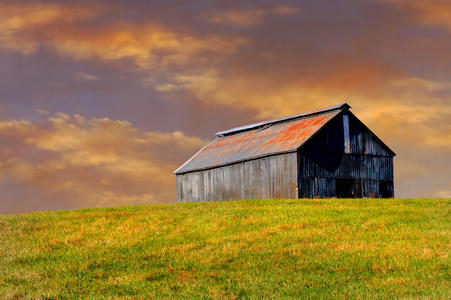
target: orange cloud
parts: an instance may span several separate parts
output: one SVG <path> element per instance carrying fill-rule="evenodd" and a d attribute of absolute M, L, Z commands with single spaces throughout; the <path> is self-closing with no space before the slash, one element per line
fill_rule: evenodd
<path fill-rule="evenodd" d="M 210 12 L 206 14 L 201 18 L 209 22 L 223 24 L 231 24 L 240 27 L 245 27 L 258 25 L 262 23 L 267 16 L 274 15 L 281 15 L 296 14 L 300 12 L 299 8 L 292 7 L 282 6 L 278 6 L 273 8 L 267 9 L 263 9 L 263 8 L 244 11 L 233 11 L 224 13 L 216 12 Z"/>
<path fill-rule="evenodd" d="M 144 203 L 175 202 L 175 182 L 172 173 L 183 161 L 207 142 L 198 138 L 187 136 L 180 132 L 166 133 L 140 131 L 127 122 L 107 119 L 88 119 L 78 115 L 59 114 L 35 123 L 24 121 L 4 121 L 0 123 L 0 138 L 2 142 L 0 172 L 0 185 L 6 197 L 0 206 L 0 213 L 41 209 L 62 209 Z"/>
<path fill-rule="evenodd" d="M 25 6 L 14 4 L 12 5 L 0 4 L 0 43 L 1 47 L 10 50 L 22 52 L 24 54 L 30 54 L 36 51 L 39 44 L 39 40 L 33 36 L 33 32 L 36 28 L 43 27 L 50 24 L 62 22 L 72 22 L 78 20 L 95 17 L 96 13 L 90 9 L 85 7 L 63 6 L 52 4 L 33 3 Z"/>
<path fill-rule="evenodd" d="M 101 25 L 87 29 L 82 26 L 74 26 L 76 22 L 91 20 L 112 9 L 101 5 L 79 6 L 66 6 L 51 4 L 34 4 L 26 6 L 8 5 L 0 5 L 0 48 L 30 54 L 36 52 L 40 45 L 53 47 L 61 56 L 81 60 L 95 58 L 107 61 L 118 61 L 124 59 L 131 59 L 139 68 L 148 69 L 164 69 L 171 65 L 182 65 L 193 59 L 202 52 L 209 51 L 221 56 L 235 51 L 238 46 L 249 43 L 248 39 L 236 37 L 229 37 L 213 35 L 198 37 L 180 34 L 160 24 L 150 21 L 144 24 L 135 24 L 118 21 L 113 24 Z"/>
<path fill-rule="evenodd" d="M 451 31 L 451 3 L 447 0 L 426 0 L 428 1 L 420 0 L 378 0 L 385 2 L 393 3 L 405 6 L 416 12 L 419 19 L 423 24 L 430 25 L 446 25 Z"/>
<path fill-rule="evenodd" d="M 50 42 L 62 56 L 66 56 L 78 59 L 88 59 L 93 57 L 105 60 L 115 61 L 127 58 L 132 59 L 138 67 L 145 69 L 161 70 L 171 65 L 182 65 L 187 63 L 202 51 L 211 51 L 220 55 L 227 54 L 233 52 L 240 44 L 247 43 L 247 40 L 238 38 L 221 38 L 217 36 L 210 36 L 202 38 L 198 38 L 190 36 L 182 36 L 160 25 L 154 24 L 149 24 L 137 27 L 130 26 L 123 24 L 122 29 L 118 30 L 112 30 L 109 28 L 95 32 L 78 34 L 67 35 L 57 29 L 52 32 L 53 36 Z"/>
<path fill-rule="evenodd" d="M 392 80 L 403 77 L 396 71 L 386 66 L 380 65 L 376 62 L 362 62 L 349 60 L 345 57 L 337 58 L 327 62 L 313 63 L 309 65 L 305 65 L 303 71 L 294 67 L 276 66 L 267 70 L 248 70 L 241 72 L 235 69 L 241 66 L 231 67 L 227 75 L 223 75 L 220 70 L 211 69 L 202 73 L 178 75 L 174 76 L 173 82 L 205 103 L 227 105 L 233 107 L 238 107 L 257 111 L 260 118 L 264 119 L 293 114 L 319 107 L 331 105 L 340 102 L 347 102 L 360 101 L 362 95 L 372 93 Z M 286 64 L 285 60 L 281 57 L 280 61 Z M 292 64 L 299 64 L 294 59 Z"/>

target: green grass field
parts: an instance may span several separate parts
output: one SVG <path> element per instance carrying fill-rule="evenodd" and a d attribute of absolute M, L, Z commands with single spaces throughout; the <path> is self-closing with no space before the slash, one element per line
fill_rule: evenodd
<path fill-rule="evenodd" d="M 242 201 L 130 206 L 70 211 L 42 212 L 0 216 L 0 299 L 341 299 L 451 299 L 451 199 L 301 199 L 297 200 L 248 200 Z"/>

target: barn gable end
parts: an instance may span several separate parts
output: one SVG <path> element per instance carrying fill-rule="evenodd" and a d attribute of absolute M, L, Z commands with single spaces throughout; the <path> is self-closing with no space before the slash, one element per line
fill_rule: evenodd
<path fill-rule="evenodd" d="M 188 202 L 257 198 L 337 197 L 360 197 L 364 196 L 393 197 L 393 160 L 394 152 L 379 139 L 359 120 L 349 110 L 350 106 L 346 103 L 314 111 L 218 132 L 215 140 L 206 146 L 174 172 L 176 176 L 178 202 Z"/>
<path fill-rule="evenodd" d="M 387 146 L 356 117 L 349 111 L 343 111 L 327 124 L 309 141 L 298 149 L 298 176 L 299 196 L 308 198 L 317 197 L 394 197 L 393 174 L 393 157 L 395 153 Z M 348 121 L 349 138 L 346 137 L 346 117 Z M 346 151 L 347 138 L 349 140 L 348 151 Z"/>

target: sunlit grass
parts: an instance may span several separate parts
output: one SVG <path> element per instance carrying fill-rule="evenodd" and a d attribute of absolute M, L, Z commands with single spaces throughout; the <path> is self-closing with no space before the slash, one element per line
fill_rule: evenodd
<path fill-rule="evenodd" d="M 382 299 L 404 298 L 413 299 L 449 299 L 451 295 L 451 199 L 302 199 L 298 200 L 258 200 L 117 207 L 71 211 L 43 212 L 0 216 L 0 299 L 90 299 L 94 298 L 117 299 L 155 298 L 178 299 L 323 299 L 327 298 Z"/>

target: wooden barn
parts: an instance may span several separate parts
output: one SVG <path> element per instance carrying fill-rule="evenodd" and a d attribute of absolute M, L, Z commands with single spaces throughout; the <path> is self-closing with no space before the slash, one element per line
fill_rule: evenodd
<path fill-rule="evenodd" d="M 394 197 L 393 164 L 394 152 L 386 145 L 355 116 L 349 110 L 350 106 L 345 103 L 313 111 L 241 127 L 216 133 L 217 138 L 201 150 L 174 172 L 176 174 L 177 202 L 190 202 L 241 199 L 290 198 L 336 197 L 342 198 L 367 197 Z"/>

